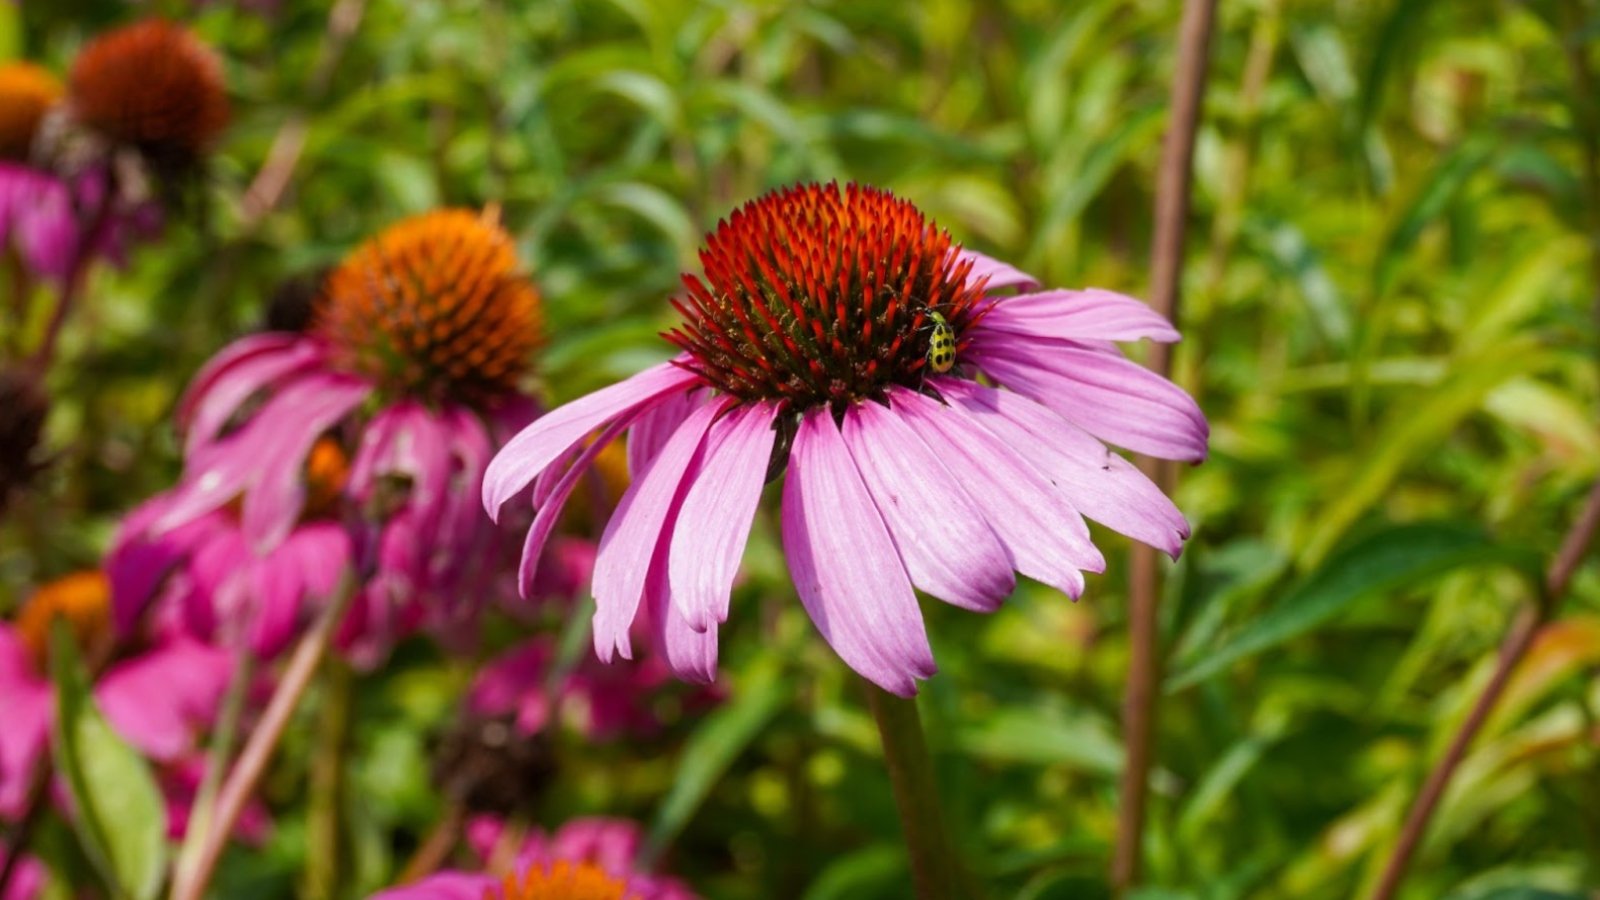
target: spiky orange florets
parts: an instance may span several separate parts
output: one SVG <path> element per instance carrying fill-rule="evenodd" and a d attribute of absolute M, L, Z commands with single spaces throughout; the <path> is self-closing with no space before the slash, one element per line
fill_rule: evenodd
<path fill-rule="evenodd" d="M 147 20 L 102 35 L 84 48 L 73 66 L 70 82 L 72 108 L 78 120 L 114 141 L 130 145 L 163 162 L 190 163 L 207 150 L 226 125 L 230 116 L 221 67 L 211 50 L 187 29 L 163 20 Z"/>
<path fill-rule="evenodd" d="M 80 647 L 92 650 L 98 648 L 110 637 L 111 611 L 109 582 L 100 571 L 89 571 L 69 575 L 40 587 L 18 613 L 14 628 L 36 667 L 41 673 L 47 666 L 51 624 L 58 618 L 63 619 L 72 630 Z"/>
<path fill-rule="evenodd" d="M 491 217 L 466 210 L 442 210 L 403 220 L 361 246 L 329 274 L 315 312 L 314 331 L 333 343 L 345 363 L 388 388 L 415 396 L 471 402 L 513 389 L 539 339 L 541 309 L 537 289 L 519 272 L 512 240 Z"/>
<path fill-rule="evenodd" d="M 687 299 L 674 302 L 687 321 L 666 336 L 692 356 L 687 366 L 718 388 L 744 400 L 777 400 L 800 409 L 882 396 L 890 385 L 919 386 L 927 362 L 929 312 L 938 311 L 958 332 L 972 323 L 983 288 L 965 283 L 971 264 L 959 261 L 953 242 L 912 204 L 875 188 L 832 184 L 795 187 L 768 194 L 745 205 L 716 227 L 700 256 L 706 280 L 686 275 Z"/>
<path fill-rule="evenodd" d="M 44 68 L 27 63 L 0 64 L 0 160 L 25 160 L 29 155 L 31 146 L 44 115 L 60 96 L 62 89 L 58 80 Z"/>
<path fill-rule="evenodd" d="M 566 861 L 558 861 L 547 865 L 533 865 L 522 874 L 507 876 L 500 886 L 498 894 L 490 891 L 485 900 L 625 900 L 626 885 L 592 863 L 570 863 Z"/>

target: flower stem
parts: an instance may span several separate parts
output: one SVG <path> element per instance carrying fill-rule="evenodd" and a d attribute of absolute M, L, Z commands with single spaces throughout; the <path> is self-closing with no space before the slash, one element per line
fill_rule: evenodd
<path fill-rule="evenodd" d="M 344 766 L 347 756 L 352 681 L 350 669 L 342 660 L 331 658 L 324 664 L 324 684 L 325 690 L 317 739 L 317 750 L 312 761 L 310 810 L 308 814 L 308 858 L 306 867 L 304 896 L 312 900 L 331 900 L 338 892 L 345 782 Z"/>
<path fill-rule="evenodd" d="M 1600 480 L 1592 488 L 1583 509 L 1569 530 L 1547 574 L 1540 601 L 1520 611 L 1503 640 L 1495 670 L 1447 748 L 1428 775 L 1406 819 L 1372 896 L 1373 900 L 1388 900 L 1396 895 L 1435 810 L 1468 749 L 1497 704 L 1515 670 L 1528 651 L 1541 626 L 1550 619 L 1600 525 Z"/>
<path fill-rule="evenodd" d="M 352 573 L 347 572 L 322 613 L 297 646 L 268 705 L 224 783 L 216 805 L 214 816 L 206 829 L 192 870 L 175 874 L 171 900 L 201 900 L 230 836 L 330 645 L 334 632 L 353 596 L 356 584 Z"/>
<path fill-rule="evenodd" d="M 869 705 L 878 728 L 897 808 L 904 832 L 917 897 L 921 900 L 940 900 L 963 895 L 961 868 L 942 821 L 931 758 L 927 749 L 915 700 L 896 696 L 863 679 Z"/>
<path fill-rule="evenodd" d="M 42 378 L 49 370 L 62 332 L 79 295 L 95 257 L 95 251 L 104 232 L 111 227 L 112 212 L 115 205 L 118 186 L 115 176 L 108 173 L 103 186 L 104 195 L 94 207 L 87 218 L 87 223 L 77 235 L 71 262 L 57 294 L 56 303 L 41 340 L 29 362 L 32 369 Z"/>
<path fill-rule="evenodd" d="M 1142 544 L 1135 544 L 1130 559 L 1129 610 L 1130 663 L 1123 707 L 1123 735 L 1126 757 L 1121 778 L 1116 842 L 1111 874 L 1112 885 L 1120 895 L 1139 882 L 1148 791 L 1148 775 L 1154 756 L 1156 704 L 1161 674 L 1158 617 L 1160 582 L 1157 551 Z M 1216 0 L 1186 0 L 1180 28 L 1178 53 L 1171 89 L 1171 108 L 1155 202 L 1155 230 L 1152 242 L 1152 279 L 1150 305 L 1168 320 L 1177 321 L 1194 147 L 1206 82 L 1210 41 Z M 1168 494 L 1176 479 L 1174 466 L 1143 458 L 1139 466 Z M 1147 363 L 1151 369 L 1166 377 L 1172 368 L 1169 345 L 1156 344 Z"/>
<path fill-rule="evenodd" d="M 236 741 L 244 707 L 254 673 L 255 657 L 250 652 L 239 653 L 208 751 L 201 783 L 197 791 L 181 847 L 175 862 L 175 883 L 193 868 L 200 852 L 203 836 L 209 833 L 218 792 Z"/>

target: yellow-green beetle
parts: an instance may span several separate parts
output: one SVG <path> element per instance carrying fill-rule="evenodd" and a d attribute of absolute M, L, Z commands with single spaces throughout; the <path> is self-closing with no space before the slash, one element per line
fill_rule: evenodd
<path fill-rule="evenodd" d="M 930 309 L 927 314 L 931 324 L 927 326 L 930 330 L 929 345 L 927 357 L 928 367 L 935 373 L 943 374 L 951 370 L 955 362 L 955 333 L 953 328 L 941 313 Z"/>

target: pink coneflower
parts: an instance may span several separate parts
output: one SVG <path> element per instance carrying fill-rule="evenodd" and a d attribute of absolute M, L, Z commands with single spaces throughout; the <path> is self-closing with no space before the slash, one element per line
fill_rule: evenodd
<path fill-rule="evenodd" d="M 517 850 L 511 873 L 501 878 L 487 874 L 457 871 L 441 872 L 414 884 L 395 888 L 376 894 L 371 900 L 694 900 L 695 894 L 675 879 L 642 871 L 634 862 L 642 839 L 638 825 L 623 819 L 589 818 L 570 821 L 552 835 L 533 832 Z M 487 861 L 503 840 L 504 824 L 490 817 L 479 817 L 468 824 L 468 841 Z"/>
<path fill-rule="evenodd" d="M 0 818 L 22 814 L 35 769 L 47 751 L 54 714 L 54 690 L 47 670 L 49 625 L 59 617 L 70 624 L 77 639 L 92 654 L 104 654 L 110 642 L 109 588 L 103 575 L 95 572 L 66 576 L 39 589 L 11 624 L 0 624 L 0 744 Z M 109 723 L 124 739 L 152 760 L 174 764 L 197 748 L 197 738 L 214 719 L 234 664 L 226 653 L 192 640 L 179 638 L 165 640 L 113 662 L 95 682 L 94 699 Z"/>
<path fill-rule="evenodd" d="M 1178 340 L 1169 324 L 1138 301 L 1100 289 L 1038 291 L 1036 280 L 1007 265 L 961 249 L 908 202 L 873 188 L 810 185 L 765 195 L 718 224 L 700 255 L 705 275 L 684 277 L 683 323 L 667 336 L 683 351 L 677 358 L 554 410 L 517 435 L 491 463 L 484 484 L 484 501 L 492 515 L 532 482 L 537 513 L 525 546 L 522 581 L 528 582 L 559 509 L 598 449 L 628 430 L 641 466 L 602 536 L 593 583 L 596 649 L 601 659 L 631 655 L 630 625 L 645 610 L 653 617 L 674 670 L 690 680 L 710 680 L 717 663 L 717 626 L 727 617 L 731 587 L 768 474 L 786 471 L 782 502 L 783 545 L 800 598 L 824 638 L 853 669 L 887 690 L 906 697 L 936 669 L 913 588 L 969 610 L 992 611 L 1014 590 L 1014 570 L 1079 597 L 1086 573 L 1103 571 L 1104 559 L 1089 537 L 1084 515 L 1176 556 L 1189 532 L 1185 520 L 1160 490 L 1101 440 L 1154 456 L 1198 461 L 1206 454 L 1208 427 L 1197 405 L 1181 389 L 1124 358 L 1113 341 Z"/>
<path fill-rule="evenodd" d="M 119 261 L 128 240 L 152 226 L 149 210 L 135 210 L 133 214 L 97 217 L 87 212 L 103 205 L 105 189 L 103 179 L 91 176 L 66 177 L 37 162 L 34 148 L 47 115 L 59 105 L 62 88 L 50 72 L 29 63 L 0 63 L 0 258 L 13 252 L 29 280 L 63 279 L 82 256 L 103 256 Z"/>
<path fill-rule="evenodd" d="M 349 559 L 359 587 L 342 635 L 362 662 L 376 660 L 393 640 L 424 622 L 446 638 L 468 633 L 484 597 L 495 592 L 508 546 L 503 533 L 483 518 L 476 504 L 483 471 L 496 447 L 534 416 L 534 405 L 516 390 L 539 338 L 540 302 L 534 286 L 519 270 L 510 238 L 489 215 L 449 209 L 404 220 L 358 248 L 327 276 L 308 333 L 267 333 L 244 338 L 224 349 L 197 375 L 179 409 L 187 462 L 181 484 L 123 533 L 117 544 L 144 554 L 119 583 L 119 610 L 125 594 L 136 608 L 118 616 L 125 623 L 151 595 L 152 575 L 184 559 L 189 586 L 202 588 L 212 609 L 250 610 L 227 627 L 274 648 L 312 595 L 321 598 Z M 337 468 L 337 489 L 327 491 L 331 468 Z"/>
<path fill-rule="evenodd" d="M 591 655 L 578 663 L 552 686 L 549 682 L 557 651 L 551 638 L 539 637 L 524 642 L 487 664 L 477 675 L 467 695 L 467 708 L 476 715 L 486 717 L 509 716 L 515 727 L 526 737 L 544 731 L 557 717 L 593 740 L 606 740 L 624 736 L 648 736 L 659 731 L 664 724 L 659 704 L 673 682 L 670 670 L 658 655 L 650 655 L 631 667 L 604 666 Z M 715 703 L 719 695 L 703 687 L 680 701 L 691 709 Z"/>

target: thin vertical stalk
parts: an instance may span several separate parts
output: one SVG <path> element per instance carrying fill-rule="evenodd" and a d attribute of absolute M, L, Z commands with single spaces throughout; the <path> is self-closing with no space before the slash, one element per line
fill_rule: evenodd
<path fill-rule="evenodd" d="M 251 652 L 241 652 L 238 657 L 208 750 L 201 782 L 192 805 L 188 825 L 175 864 L 175 871 L 180 877 L 195 866 L 204 836 L 210 831 L 217 795 L 232 755 L 250 686 L 254 676 L 255 658 Z"/>
<path fill-rule="evenodd" d="M 352 680 L 348 665 L 338 658 L 328 658 L 324 665 L 324 694 L 314 756 L 311 766 L 311 793 L 308 817 L 308 854 L 305 878 L 305 896 L 311 900 L 332 900 L 337 896 L 342 848 L 342 821 Z"/>
<path fill-rule="evenodd" d="M 876 722 L 908 851 L 916 895 L 921 900 L 942 900 L 961 896 L 962 874 L 954 846 L 947 836 L 938 799 L 931 757 L 928 752 L 915 700 L 896 696 L 863 679 L 869 706 Z"/>
<path fill-rule="evenodd" d="M 1113 888 L 1124 893 L 1139 881 L 1148 794 L 1148 776 L 1154 754 L 1156 702 L 1162 673 L 1158 628 L 1158 602 L 1160 587 L 1157 550 L 1135 543 L 1130 561 L 1129 610 L 1131 655 L 1123 711 L 1124 766 L 1121 777 L 1117 837 L 1111 872 Z M 1180 27 L 1178 53 L 1171 89 L 1171 115 L 1164 145 L 1155 204 L 1150 306 L 1168 319 L 1177 322 L 1195 140 L 1207 77 L 1210 39 L 1215 13 L 1215 0 L 1187 0 Z M 1142 458 L 1140 466 L 1164 491 L 1171 492 L 1176 473 L 1171 464 Z M 1168 344 L 1155 344 L 1147 365 L 1164 376 L 1170 373 L 1171 357 Z"/>
<path fill-rule="evenodd" d="M 1496 667 L 1441 758 L 1435 763 L 1409 812 L 1372 896 L 1373 900 L 1390 900 L 1399 890 L 1410 863 L 1426 833 L 1427 827 L 1453 776 L 1476 737 L 1498 703 L 1519 663 L 1525 656 L 1542 625 L 1555 613 L 1572 577 L 1600 526 L 1600 480 L 1592 487 L 1582 511 L 1568 531 L 1548 571 L 1539 601 L 1519 612 L 1501 645 Z"/>
<path fill-rule="evenodd" d="M 216 805 L 215 815 L 205 832 L 192 871 L 178 872 L 173 879 L 172 900 L 201 900 L 231 834 L 261 778 L 309 685 L 355 592 L 356 580 L 348 571 L 320 616 L 296 647 L 264 712 L 224 783 Z"/>

